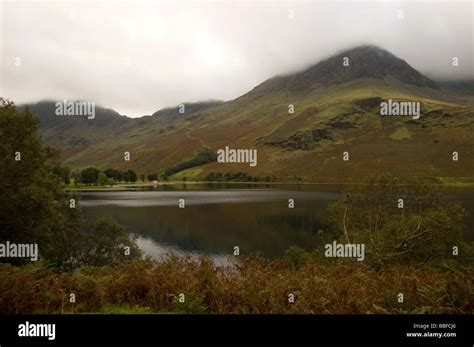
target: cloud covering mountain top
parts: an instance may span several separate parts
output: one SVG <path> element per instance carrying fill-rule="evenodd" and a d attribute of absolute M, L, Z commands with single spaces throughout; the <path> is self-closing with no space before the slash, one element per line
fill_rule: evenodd
<path fill-rule="evenodd" d="M 433 78 L 465 79 L 473 77 L 473 21 L 472 2 L 295 2 L 223 2 L 145 1 L 131 2 L 91 1 L 75 2 L 69 1 L 39 2 L 1 2 L 1 95 L 20 103 L 63 98 L 89 100 L 112 107 L 130 116 L 150 114 L 162 107 L 173 106 L 181 102 L 214 99 L 232 99 L 245 93 L 261 82 L 273 76 L 302 70 L 339 51 L 361 44 L 374 44 L 382 47 L 406 61 L 417 70 Z M 452 67 L 453 56 L 459 60 L 459 66 Z"/>

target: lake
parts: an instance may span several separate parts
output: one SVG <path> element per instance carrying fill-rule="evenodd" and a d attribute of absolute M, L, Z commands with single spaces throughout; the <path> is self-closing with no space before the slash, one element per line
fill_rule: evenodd
<path fill-rule="evenodd" d="M 316 246 L 314 235 L 321 229 L 327 228 L 328 222 L 326 211 L 327 205 L 339 197 L 342 187 L 334 185 L 270 185 L 221 184 L 191 185 L 174 184 L 131 188 L 129 191 L 81 192 L 81 207 L 86 220 L 109 217 L 126 226 L 128 230 L 138 236 L 138 245 L 146 255 L 159 259 L 170 251 L 195 257 L 205 254 L 213 258 L 216 263 L 222 264 L 227 262 L 227 256 L 232 254 L 235 246 L 240 247 L 240 255 L 261 252 L 267 257 L 274 258 L 280 257 L 292 244 L 310 250 Z M 470 214 L 466 236 L 473 240 L 474 189 L 447 189 L 446 194 L 447 199 L 461 201 Z M 296 206 L 292 209 L 288 208 L 288 199 L 294 199 Z M 178 208 L 178 199 L 185 199 L 185 208 Z"/>

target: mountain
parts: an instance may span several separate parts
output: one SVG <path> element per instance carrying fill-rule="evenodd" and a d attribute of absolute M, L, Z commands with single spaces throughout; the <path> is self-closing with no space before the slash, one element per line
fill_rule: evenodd
<path fill-rule="evenodd" d="M 129 118 L 122 116 L 114 110 L 105 108 L 98 106 L 95 107 L 95 115 L 97 119 L 94 123 L 88 122 L 87 117 L 78 117 L 80 116 L 71 117 L 64 115 L 60 116 L 56 115 L 56 101 L 41 101 L 34 104 L 30 104 L 29 106 L 31 110 L 41 116 L 42 126 L 53 129 L 66 130 L 71 126 L 100 127 L 114 126 L 126 124 Z"/>
<path fill-rule="evenodd" d="M 96 106 L 93 120 L 88 119 L 87 116 L 78 116 L 56 115 L 56 101 L 41 101 L 27 106 L 40 120 L 40 132 L 46 142 L 51 145 L 60 148 L 81 147 L 100 142 L 104 134 L 111 129 L 119 129 L 126 128 L 132 119 L 121 115 L 114 110 Z M 26 105 L 21 105 L 20 109 L 24 108 Z"/>
<path fill-rule="evenodd" d="M 474 165 L 472 158 L 474 121 L 474 97 L 463 88 L 463 94 L 454 88 L 446 88 L 412 68 L 407 62 L 380 48 L 373 46 L 360 46 L 332 56 L 300 72 L 284 76 L 278 76 L 265 81 L 247 93 L 231 101 L 185 104 L 185 114 L 180 113 L 178 107 L 159 110 L 151 116 L 133 119 L 121 116 L 116 111 L 101 109 L 93 120 L 60 118 L 54 115 L 50 106 L 36 104 L 31 107 L 41 121 L 41 133 L 47 142 L 61 148 L 64 163 L 74 168 L 80 168 L 92 165 L 102 168 L 133 169 L 139 173 L 160 172 L 192 157 L 205 147 L 215 150 L 228 146 L 232 148 L 257 148 L 259 165 L 210 163 L 186 169 L 175 174 L 174 178 L 203 179 L 211 172 L 245 172 L 253 176 L 275 176 L 281 180 L 293 181 L 299 179 L 309 181 L 340 182 L 378 172 L 390 172 L 402 175 L 427 175 L 453 178 L 459 180 L 472 176 Z M 421 116 L 418 120 L 408 117 L 380 117 L 380 104 L 390 99 L 421 103 Z M 123 160 L 123 151 L 129 151 L 133 157 L 129 163 Z M 341 154 L 346 151 L 350 153 L 350 161 L 343 161 Z M 460 160 L 453 163 L 452 151 L 458 151 Z M 345 57 L 349 58 L 349 66 L 342 65 Z"/>
<path fill-rule="evenodd" d="M 345 51 L 320 62 L 301 72 L 295 74 L 284 76 L 278 76 L 267 81 L 255 88 L 255 91 L 260 91 L 271 92 L 284 90 L 291 91 L 308 91 L 336 84 L 342 84 L 357 79 L 364 78 L 387 79 L 393 78 L 398 81 L 414 85 L 420 87 L 425 87 L 438 89 L 437 84 L 414 69 L 405 61 L 399 58 L 387 51 L 378 47 L 370 45 L 365 45 Z"/>

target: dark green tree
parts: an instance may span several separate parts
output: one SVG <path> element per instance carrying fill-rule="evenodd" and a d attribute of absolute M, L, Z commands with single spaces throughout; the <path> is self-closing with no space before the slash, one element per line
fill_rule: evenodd
<path fill-rule="evenodd" d="M 129 171 L 123 171 L 125 172 L 121 172 L 121 181 L 123 181 L 127 183 L 128 183 L 132 180 L 131 179 Z"/>
<path fill-rule="evenodd" d="M 49 260 L 54 263 L 66 263 L 71 249 L 70 245 L 79 231 L 80 217 L 76 210 L 69 208 L 68 202 L 64 197 L 60 181 L 54 169 L 58 164 L 57 160 L 58 152 L 43 145 L 37 133 L 38 121 L 28 108 L 20 113 L 12 102 L 0 99 L 0 220 L 0 240 L 18 243 L 38 243 L 40 257 Z M 11 258 L 2 258 L 1 261 L 19 262 Z"/>
<path fill-rule="evenodd" d="M 104 172 L 108 178 L 112 178 L 115 179 L 116 177 L 116 175 L 117 171 L 113 169 L 110 168 L 104 171 Z"/>
<path fill-rule="evenodd" d="M 135 183 L 137 180 L 138 179 L 136 173 L 132 170 L 128 170 L 127 172 L 129 179 L 130 182 Z"/>
<path fill-rule="evenodd" d="M 88 167 L 81 172 L 81 179 L 82 183 L 89 184 L 96 184 L 98 180 L 100 171 L 96 168 L 92 167 Z"/>
<path fill-rule="evenodd" d="M 158 180 L 158 174 L 156 173 L 152 173 L 154 174 L 148 174 L 147 178 L 148 180 L 148 181 L 152 182 L 150 181 Z"/>
<path fill-rule="evenodd" d="M 61 166 L 59 163 L 55 163 L 53 167 L 53 171 L 61 180 L 65 185 L 69 185 L 70 183 L 70 179 L 71 173 L 69 168 L 65 166 Z"/>

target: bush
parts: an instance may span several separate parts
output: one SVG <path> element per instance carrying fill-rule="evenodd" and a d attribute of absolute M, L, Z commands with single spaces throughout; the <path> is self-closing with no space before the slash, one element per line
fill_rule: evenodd
<path fill-rule="evenodd" d="M 429 179 L 411 179 L 403 181 L 390 176 L 379 176 L 358 184 L 352 185 L 340 200 L 330 205 L 328 209 L 332 221 L 339 231 L 339 241 L 346 243 L 360 243 L 365 244 L 366 261 L 376 266 L 386 263 L 414 263 L 437 262 L 442 260 L 453 259 L 453 246 L 458 246 L 465 254 L 472 246 L 463 242 L 463 229 L 466 212 L 459 203 L 445 203 L 442 198 L 439 185 Z"/>
<path fill-rule="evenodd" d="M 91 230 L 81 234 L 82 240 L 81 251 L 78 255 L 78 261 L 80 265 L 95 266 L 101 266 L 118 264 L 122 262 L 140 258 L 141 252 L 136 244 L 136 239 L 127 232 L 125 228 L 112 221 L 103 219 L 95 222 Z"/>

